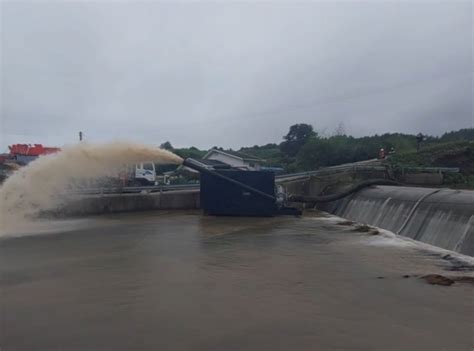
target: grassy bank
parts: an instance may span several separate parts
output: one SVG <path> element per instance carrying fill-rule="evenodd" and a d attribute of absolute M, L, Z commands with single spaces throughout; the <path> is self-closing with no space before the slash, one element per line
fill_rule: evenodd
<path fill-rule="evenodd" d="M 446 173 L 444 179 L 444 185 L 454 188 L 474 189 L 474 141 L 462 141 L 458 142 L 451 142 L 425 146 L 418 151 L 408 152 L 393 155 L 387 160 L 394 171 L 395 175 L 399 175 L 413 167 L 452 167 L 459 168 L 460 173 Z"/>

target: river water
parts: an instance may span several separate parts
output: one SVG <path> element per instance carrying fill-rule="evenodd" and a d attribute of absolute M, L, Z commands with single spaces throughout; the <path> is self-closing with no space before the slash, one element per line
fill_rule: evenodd
<path fill-rule="evenodd" d="M 137 214 L 106 216 L 42 224 L 42 234 L 0 239 L 1 350 L 344 350 L 467 350 L 473 348 L 472 329 L 474 306 L 472 285 L 458 284 L 448 287 L 432 286 L 412 275 L 445 271 L 447 263 L 434 254 L 401 245 L 372 245 L 373 238 L 336 224 L 331 219 L 315 217 L 239 218 L 204 217 L 197 212 L 150 212 Z"/>

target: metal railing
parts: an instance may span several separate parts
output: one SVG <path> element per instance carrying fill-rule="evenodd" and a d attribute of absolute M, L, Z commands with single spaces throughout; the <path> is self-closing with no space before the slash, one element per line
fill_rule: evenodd
<path fill-rule="evenodd" d="M 454 167 L 403 167 L 401 169 L 403 173 L 413 173 L 411 172 L 418 173 L 458 173 L 460 172 L 460 168 Z"/>
<path fill-rule="evenodd" d="M 312 176 L 320 176 L 334 174 L 351 171 L 386 171 L 387 167 L 375 164 L 378 160 L 369 160 L 360 162 L 328 167 L 322 168 L 314 171 L 310 171 L 290 174 L 276 176 L 276 181 L 279 182 L 293 180 L 297 180 L 303 178 L 308 178 Z"/>
<path fill-rule="evenodd" d="M 369 160 L 360 162 L 328 167 L 313 171 L 301 172 L 289 174 L 279 175 L 275 177 L 276 182 L 278 183 L 309 178 L 313 176 L 321 176 L 334 174 L 351 171 L 377 171 L 382 172 L 387 170 L 387 167 L 381 165 L 375 160 Z M 163 185 L 153 186 L 116 187 L 101 187 L 85 188 L 77 190 L 74 192 L 83 195 L 106 194 L 120 194 L 153 193 L 171 191 L 188 190 L 199 189 L 199 183 L 192 184 Z M 417 172 L 444 173 L 458 173 L 460 168 L 438 167 L 413 167 L 404 169 Z"/>
<path fill-rule="evenodd" d="M 187 190 L 198 189 L 200 184 L 180 184 L 178 185 L 169 185 L 147 186 L 120 187 L 102 187 L 84 188 L 75 190 L 74 193 L 85 195 L 108 194 L 118 194 L 149 193 L 153 193 L 170 191 Z"/>
<path fill-rule="evenodd" d="M 187 190 L 199 189 L 200 184 L 181 184 L 177 185 L 140 186 L 126 187 L 121 187 L 117 186 L 113 187 L 96 187 L 77 189 L 73 192 L 81 195 L 114 194 L 153 193 L 170 191 Z M 277 175 L 275 179 L 277 183 L 315 176 L 327 175 L 341 172 L 362 170 L 375 171 L 384 171 L 386 167 L 373 164 L 378 162 L 375 160 L 371 160 L 323 168 L 318 170 L 281 175 Z"/>

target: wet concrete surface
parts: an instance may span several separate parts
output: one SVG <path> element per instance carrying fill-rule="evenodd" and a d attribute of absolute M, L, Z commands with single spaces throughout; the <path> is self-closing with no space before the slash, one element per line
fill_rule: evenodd
<path fill-rule="evenodd" d="M 474 346 L 473 332 L 474 314 L 473 284 L 456 283 L 450 286 L 430 285 L 418 277 L 427 274 L 448 274 L 451 263 L 438 255 L 401 244 L 383 243 L 383 239 L 336 224 L 330 219 L 317 217 L 237 218 L 202 217 L 198 212 L 149 212 L 145 213 L 94 217 L 53 226 L 49 233 L 0 240 L 0 264 L 1 312 L 0 343 L 2 351 L 19 350 L 472 350 Z"/>

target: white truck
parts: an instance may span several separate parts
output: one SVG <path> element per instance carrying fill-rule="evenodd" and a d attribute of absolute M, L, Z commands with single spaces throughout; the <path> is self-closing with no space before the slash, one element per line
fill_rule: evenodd
<path fill-rule="evenodd" d="M 139 164 L 131 165 L 127 166 L 124 172 L 119 176 L 123 186 L 150 186 L 157 185 L 157 182 L 155 164 L 152 162 L 144 162 Z"/>

